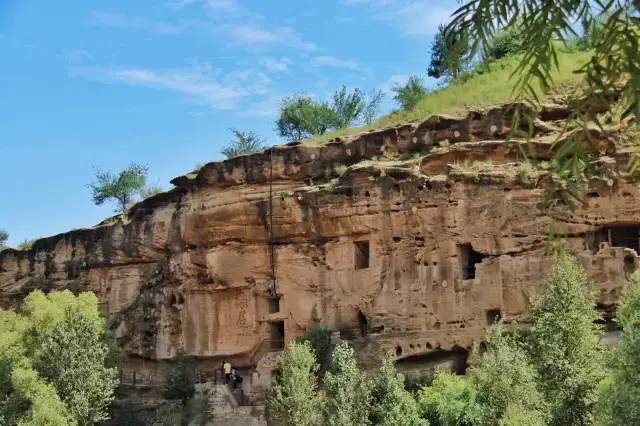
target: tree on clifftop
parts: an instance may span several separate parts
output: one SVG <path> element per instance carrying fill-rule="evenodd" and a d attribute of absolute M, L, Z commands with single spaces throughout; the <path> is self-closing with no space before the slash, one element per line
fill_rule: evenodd
<path fill-rule="evenodd" d="M 1 229 L 0 230 L 0 249 L 4 248 L 5 246 L 6 241 L 7 241 L 9 236 L 8 232 L 5 231 L 7 230 Z"/>
<path fill-rule="evenodd" d="M 145 164 L 131 163 L 128 167 L 116 175 L 108 171 L 103 171 L 100 169 L 96 169 L 96 180 L 87 185 L 91 190 L 93 202 L 97 205 L 101 205 L 106 201 L 112 199 L 117 200 L 117 208 L 114 210 L 119 213 L 125 213 L 130 203 L 133 201 L 135 194 L 145 187 L 149 168 Z"/>
<path fill-rule="evenodd" d="M 266 140 L 262 138 L 252 131 L 246 132 L 232 128 L 228 129 L 233 133 L 236 139 L 231 141 L 227 146 L 223 148 L 220 152 L 227 157 L 227 159 L 260 151 L 266 148 Z"/>

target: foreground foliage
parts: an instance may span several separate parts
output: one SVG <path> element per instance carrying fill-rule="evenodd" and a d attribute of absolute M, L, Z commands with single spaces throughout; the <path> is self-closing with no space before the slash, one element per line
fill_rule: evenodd
<path fill-rule="evenodd" d="M 482 50 L 487 57 L 491 38 L 500 30 L 509 30 L 518 26 L 522 35 L 522 45 L 526 47 L 519 59 L 519 65 L 514 71 L 515 81 L 514 96 L 537 108 L 540 104 L 538 85 L 546 93 L 554 84 L 553 71 L 559 68 L 559 56 L 562 49 L 569 49 L 577 35 L 574 27 L 578 22 L 593 33 L 594 23 L 603 22 L 598 28 L 600 34 L 588 40 L 593 47 L 593 55 L 587 63 L 578 65 L 574 70 L 582 76 L 587 101 L 575 107 L 573 117 L 564 133 L 568 140 L 554 155 L 554 183 L 548 190 L 546 205 L 561 203 L 573 209 L 575 200 L 581 200 L 580 192 L 585 173 L 591 166 L 591 158 L 595 151 L 590 139 L 586 150 L 575 136 L 575 129 L 587 130 L 590 122 L 599 122 L 592 106 L 612 98 L 617 91 L 616 84 L 624 80 L 623 98 L 624 108 L 620 118 L 638 118 L 640 112 L 640 3 L 636 0 L 604 1 L 572 0 L 550 1 L 528 0 L 521 1 L 507 0 L 469 0 L 454 13 L 454 18 L 447 28 L 450 36 L 471 41 L 471 54 Z M 636 154 L 631 162 L 632 173 L 640 163 L 640 158 Z M 514 124 L 522 115 L 518 109 L 514 117 Z"/>
<path fill-rule="evenodd" d="M 595 298 L 585 272 L 576 260 L 566 255 L 560 255 L 553 266 L 547 282 L 540 294 L 535 298 L 531 309 L 533 317 L 530 344 L 532 359 L 541 378 L 541 387 L 549 404 L 552 425 L 589 424 L 593 423 L 593 411 L 597 398 L 597 386 L 603 378 L 603 358 L 602 335 L 600 327 L 594 322 L 602 318 L 597 312 Z"/>
<path fill-rule="evenodd" d="M 272 393 L 269 398 L 268 403 L 269 411 L 273 417 L 286 426 L 314 426 L 322 424 L 322 417 L 323 395 L 318 392 L 315 373 L 319 367 L 309 342 L 300 343 L 292 340 L 288 345 L 281 360 Z"/>
<path fill-rule="evenodd" d="M 83 293 L 77 296 L 68 291 L 52 292 L 45 296 L 41 291 L 34 291 L 27 296 L 20 314 L 10 311 L 0 310 L 0 414 L 1 424 L 40 425 L 90 425 L 107 418 L 107 409 L 112 400 L 117 378 L 116 367 L 110 364 L 110 346 L 106 341 L 105 322 L 98 312 L 98 301 L 94 293 Z"/>

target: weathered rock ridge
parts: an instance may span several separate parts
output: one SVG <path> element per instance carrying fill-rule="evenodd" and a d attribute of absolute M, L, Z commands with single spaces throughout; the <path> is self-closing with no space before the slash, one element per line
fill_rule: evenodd
<path fill-rule="evenodd" d="M 632 178 L 624 174 L 629 154 L 621 129 L 591 130 L 591 136 L 600 154 L 585 200 L 574 213 L 539 210 L 548 182 L 544 167 L 559 128 L 570 112 L 568 107 L 550 104 L 534 115 L 533 165 L 522 163 L 524 141 L 518 138 L 530 128 L 524 120 L 512 143 L 504 145 L 512 120 L 512 105 L 503 105 L 460 118 L 443 116 L 319 144 L 295 142 L 259 153 L 207 164 L 195 173 L 173 179 L 174 189 L 142 201 L 115 222 L 40 239 L 27 251 L 8 249 L 0 252 L 0 304 L 13 308 L 33 288 L 95 292 L 132 364 L 170 358 L 179 346 L 214 367 L 224 357 L 238 364 L 255 363 L 264 348 L 295 337 L 319 322 L 357 341 L 364 362 L 392 348 L 400 359 L 413 360 L 466 349 L 483 339 L 486 326 L 497 316 L 512 318 L 526 313 L 531 292 L 541 283 L 553 260 L 542 255 L 551 222 L 584 265 L 595 284 L 602 310 L 612 311 L 626 279 L 636 266 L 640 224 L 640 193 Z"/>

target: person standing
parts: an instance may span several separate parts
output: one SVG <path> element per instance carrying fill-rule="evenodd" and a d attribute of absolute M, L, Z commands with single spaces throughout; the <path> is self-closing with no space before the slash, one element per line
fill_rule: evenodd
<path fill-rule="evenodd" d="M 232 365 L 226 361 L 223 361 L 223 368 L 225 375 L 226 383 L 228 384 L 231 379 L 232 373 Z"/>

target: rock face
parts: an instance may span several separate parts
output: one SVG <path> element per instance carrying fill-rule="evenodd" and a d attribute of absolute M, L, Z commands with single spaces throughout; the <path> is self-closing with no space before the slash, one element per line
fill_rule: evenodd
<path fill-rule="evenodd" d="M 218 368 L 223 358 L 238 365 L 258 363 L 265 353 L 320 323 L 357 343 L 363 363 L 372 363 L 389 349 L 406 362 L 464 361 L 465 351 L 483 339 L 486 327 L 498 317 L 513 318 L 526 314 L 530 296 L 548 272 L 553 259 L 543 255 L 550 224 L 583 263 L 597 290 L 601 309 L 611 311 L 629 274 L 636 268 L 640 234 L 640 194 L 631 177 L 622 178 L 629 154 L 620 128 L 606 133 L 593 129 L 591 136 L 601 155 L 590 177 L 588 194 L 572 215 L 563 210 L 542 211 L 538 207 L 549 183 L 544 167 L 558 128 L 571 111 L 564 106 L 551 105 L 534 114 L 533 165 L 522 163 L 524 121 L 511 144 L 503 144 L 512 122 L 512 106 L 506 105 L 456 118 L 443 116 L 321 144 L 295 142 L 260 153 L 206 165 L 197 172 L 173 180 L 174 189 L 137 203 L 126 215 L 111 223 L 38 240 L 28 252 L 9 249 L 0 252 L 0 304 L 15 308 L 26 293 L 37 288 L 96 292 L 132 368 L 151 370 L 155 361 L 172 357 L 179 346 L 199 358 L 204 368 Z"/>

